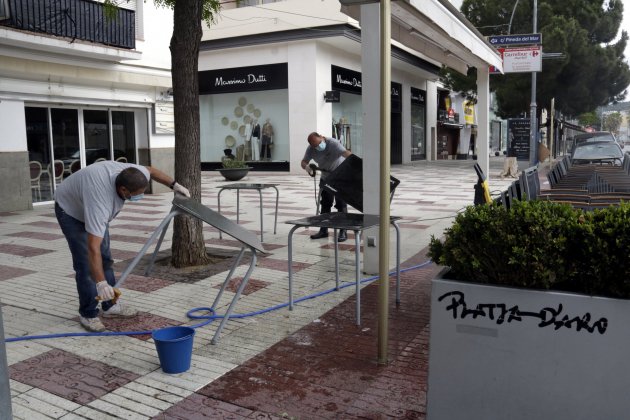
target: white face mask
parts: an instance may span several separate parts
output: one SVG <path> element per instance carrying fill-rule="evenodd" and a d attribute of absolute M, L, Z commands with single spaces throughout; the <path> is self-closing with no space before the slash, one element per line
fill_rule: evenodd
<path fill-rule="evenodd" d="M 135 195 L 133 195 L 126 199 L 131 202 L 136 202 L 142 200 L 144 197 L 144 193 L 141 194 Z"/>
<path fill-rule="evenodd" d="M 326 145 L 325 140 L 322 140 L 318 146 L 317 146 L 316 150 L 322 152 L 326 149 Z"/>

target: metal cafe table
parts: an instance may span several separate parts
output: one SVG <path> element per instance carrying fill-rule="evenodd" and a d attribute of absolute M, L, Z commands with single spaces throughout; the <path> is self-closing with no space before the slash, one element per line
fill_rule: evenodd
<path fill-rule="evenodd" d="M 276 187 L 278 184 L 248 183 L 235 183 L 217 187 L 220 188 L 217 198 L 218 202 L 218 212 L 221 213 L 221 193 L 225 190 L 237 190 L 237 224 L 239 223 L 240 203 L 240 190 L 257 190 L 259 195 L 260 220 L 261 242 L 263 242 L 263 210 L 262 189 L 272 188 L 276 190 L 276 194 L 274 228 L 274 235 L 276 232 L 277 220 L 279 193 Z M 221 239 L 222 237 L 221 231 L 219 235 Z"/>
<path fill-rule="evenodd" d="M 377 215 L 373 215 L 350 213 L 333 212 L 285 222 L 295 226 L 291 229 L 288 236 L 288 268 L 289 290 L 289 309 L 293 310 L 293 295 L 292 282 L 293 278 L 292 261 L 292 239 L 294 231 L 301 227 L 307 227 L 330 228 L 334 229 L 335 271 L 336 290 L 339 290 L 339 266 L 338 249 L 337 230 L 342 229 L 353 231 L 355 235 L 355 272 L 356 306 L 356 324 L 360 326 L 360 285 L 361 281 L 360 260 L 360 255 L 361 233 L 365 230 L 380 225 L 380 217 Z M 392 216 L 389 221 L 394 227 L 396 231 L 396 304 L 400 303 L 400 230 L 397 222 L 401 217 Z"/>
<path fill-rule="evenodd" d="M 216 212 L 192 199 L 176 195 L 172 203 L 172 207 L 169 213 L 158 226 L 138 254 L 120 276 L 115 287 L 121 287 L 140 260 L 146 253 L 155 240 L 159 238 L 143 275 L 148 276 L 151 271 L 171 220 L 178 215 L 186 215 L 197 218 L 240 242 L 241 249 L 234 261 L 211 307 L 207 308 L 198 308 L 198 310 L 204 310 L 214 313 L 227 286 L 232 278 L 247 249 L 251 254 L 251 260 L 246 273 L 243 277 L 238 288 L 231 301 L 210 343 L 216 344 L 224 327 L 231 315 L 234 308 L 249 280 L 252 272 L 256 265 L 258 252 L 265 252 L 262 244 L 254 233 L 247 230 Z"/>

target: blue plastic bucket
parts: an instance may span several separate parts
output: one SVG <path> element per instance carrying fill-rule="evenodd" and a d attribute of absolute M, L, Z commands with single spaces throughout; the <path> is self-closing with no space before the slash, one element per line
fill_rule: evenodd
<path fill-rule="evenodd" d="M 175 326 L 152 331 L 152 337 L 154 341 L 162 370 L 166 373 L 172 374 L 185 372 L 190 368 L 193 344 L 193 340 L 195 332 L 193 328 L 182 326 Z"/>

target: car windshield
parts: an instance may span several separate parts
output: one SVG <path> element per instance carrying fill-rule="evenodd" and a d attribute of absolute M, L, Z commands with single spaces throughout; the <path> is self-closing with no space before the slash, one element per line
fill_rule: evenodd
<path fill-rule="evenodd" d="M 614 136 L 608 132 L 596 132 L 594 133 L 590 133 L 580 134 L 575 137 L 575 143 L 578 144 L 590 142 L 614 142 L 615 140 Z"/>
<path fill-rule="evenodd" d="M 578 146 L 574 151 L 573 156 L 573 160 L 590 160 L 621 159 L 623 155 L 622 151 L 616 143 L 608 142 L 600 142 L 596 143 L 589 143 Z"/>

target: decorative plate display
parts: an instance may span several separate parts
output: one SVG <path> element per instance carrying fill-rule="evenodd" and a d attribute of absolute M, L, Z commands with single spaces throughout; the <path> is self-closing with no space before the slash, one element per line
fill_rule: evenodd
<path fill-rule="evenodd" d="M 250 113 L 254 112 L 255 108 L 255 106 L 251 103 L 247 105 L 247 111 Z"/>
<path fill-rule="evenodd" d="M 227 126 L 229 123 L 229 118 L 227 117 L 222 117 L 221 121 L 224 126 Z"/>
<path fill-rule="evenodd" d="M 242 107 L 246 105 L 247 101 L 245 97 L 240 97 L 238 100 L 238 105 Z"/>
<path fill-rule="evenodd" d="M 234 147 L 236 143 L 236 139 L 231 135 L 227 135 L 225 139 L 225 145 L 230 148 Z"/>
<path fill-rule="evenodd" d="M 261 111 L 259 109 L 255 109 L 253 112 L 253 113 L 256 118 L 260 118 L 261 114 Z"/>
<path fill-rule="evenodd" d="M 236 107 L 234 111 L 235 116 L 239 118 L 243 116 L 244 112 L 242 108 L 243 107 Z"/>
<path fill-rule="evenodd" d="M 230 124 L 230 128 L 233 130 L 237 130 L 238 126 L 238 122 L 236 121 L 232 121 Z"/>
<path fill-rule="evenodd" d="M 247 124 L 248 124 L 252 122 L 252 119 L 250 115 L 245 115 L 245 118 L 244 116 L 243 121 Z"/>
<path fill-rule="evenodd" d="M 241 136 L 245 135 L 245 125 L 241 125 L 239 128 L 239 133 Z"/>

